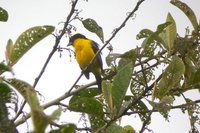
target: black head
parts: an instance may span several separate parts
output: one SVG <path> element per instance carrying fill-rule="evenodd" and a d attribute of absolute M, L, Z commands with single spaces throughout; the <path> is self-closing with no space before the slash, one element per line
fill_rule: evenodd
<path fill-rule="evenodd" d="M 72 45 L 75 40 L 78 39 L 82 38 L 83 39 L 87 39 L 85 36 L 79 33 L 76 34 L 71 37 L 70 37 L 68 46 Z"/>

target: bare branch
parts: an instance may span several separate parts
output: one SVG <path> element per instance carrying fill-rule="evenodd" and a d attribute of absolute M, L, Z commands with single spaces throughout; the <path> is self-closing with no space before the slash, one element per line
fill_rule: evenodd
<path fill-rule="evenodd" d="M 53 48 L 45 62 L 45 63 L 41 71 L 38 76 L 35 80 L 34 85 L 33 83 L 33 88 L 35 88 L 40 79 L 45 71 L 46 68 L 52 57 L 57 50 L 57 48 L 59 44 L 61 39 L 65 33 L 65 29 L 66 29 L 69 23 L 70 19 L 73 14 L 75 10 L 75 7 L 78 1 L 79 0 L 74 0 L 76 1 L 72 2 L 72 5 L 71 10 L 68 16 L 64 25 L 63 29 L 58 37 L 56 37 L 55 43 Z M 26 103 L 26 102 L 25 100 L 22 104 L 22 105 L 19 110 L 16 116 L 13 120 L 15 121 L 21 113 Z"/>

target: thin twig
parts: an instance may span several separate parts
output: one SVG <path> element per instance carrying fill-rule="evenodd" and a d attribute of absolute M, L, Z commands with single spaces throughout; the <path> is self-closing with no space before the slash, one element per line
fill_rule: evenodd
<path fill-rule="evenodd" d="M 54 54 L 57 50 L 57 48 L 59 44 L 61 39 L 65 33 L 66 30 L 72 15 L 73 15 L 74 11 L 75 11 L 75 7 L 78 1 L 79 0 L 76 0 L 72 2 L 72 5 L 71 10 L 62 29 L 60 35 L 56 37 L 55 44 L 46 61 L 42 69 L 37 78 L 36 78 L 34 83 L 33 86 L 35 88 L 37 84 L 44 72 L 50 60 Z"/>
<path fill-rule="evenodd" d="M 139 7 L 145 0 L 139 0 L 136 5 L 135 7 L 125 19 L 119 27 L 114 31 L 112 35 L 105 43 L 101 48 L 101 49 L 98 50 L 95 56 L 92 60 L 88 66 L 90 66 L 90 65 L 95 59 L 97 55 L 101 53 L 101 52 L 110 42 L 116 35 L 126 24 L 127 22 L 133 15 L 138 9 Z M 65 99 L 70 96 L 75 94 L 81 90 L 87 87 L 87 85 L 79 87 L 79 88 L 73 91 L 72 90 L 76 84 L 79 80 L 79 78 L 83 75 L 81 74 L 85 71 L 82 71 L 82 72 L 76 81 L 73 85 L 68 92 L 61 96 L 56 99 L 55 99 L 52 101 L 51 101 L 43 106 L 45 110 L 45 108 L 58 104 L 61 101 Z M 67 16 L 67 20 L 63 29 L 65 29 L 67 26 L 67 22 L 69 22 L 71 15 L 72 17 L 73 11 L 73 10 L 76 4 L 73 4 L 72 7 L 71 11 L 68 17 Z M 27 118 L 21 119 L 15 122 L 16 125 L 19 125 L 25 122 L 30 116 L 30 114 L 25 117 Z M 35 82 L 36 86 L 38 81 L 42 75 L 46 67 L 45 65 L 42 70 Z M 60 36 L 56 39 L 56 44 L 59 43 L 59 42 L 61 38 L 64 34 L 63 31 Z M 75 3 L 79 0 L 77 0 L 73 3 Z M 97 82 L 92 82 L 94 83 L 90 83 L 93 84 Z M 57 50 L 57 47 L 56 48 Z"/>
<path fill-rule="evenodd" d="M 96 58 L 101 52 L 110 42 L 122 28 L 126 25 L 127 21 L 131 18 L 138 9 L 142 2 L 146 0 L 139 0 L 136 5 L 132 12 L 130 12 L 130 13 L 125 19 L 119 27 L 115 29 L 111 37 L 106 41 L 105 40 L 105 44 L 98 50 L 96 54 L 85 69 L 83 70 L 82 71 L 79 77 L 81 77 L 83 75 L 84 71 L 86 71 L 94 61 Z M 67 92 L 70 93 L 78 81 L 76 79 L 76 81 L 70 89 L 71 90 Z"/>
<path fill-rule="evenodd" d="M 194 104 L 200 103 L 200 100 L 196 100 L 190 103 L 186 103 L 178 105 L 173 106 L 172 105 L 170 109 L 181 109 L 186 108 L 186 107 L 191 105 Z M 129 112 L 128 112 L 124 115 L 129 115 L 127 116 L 131 115 L 141 113 L 157 112 L 159 112 L 159 110 L 154 108 L 155 109 L 149 110 L 137 111 Z"/>
<path fill-rule="evenodd" d="M 72 2 L 72 5 L 71 10 L 67 18 L 64 26 L 59 36 L 56 37 L 55 44 L 53 48 L 45 62 L 45 63 L 38 76 L 35 80 L 34 85 L 33 83 L 33 88 L 35 88 L 40 79 L 45 71 L 46 68 L 52 57 L 57 50 L 57 48 L 59 44 L 61 39 L 65 33 L 65 29 L 66 29 L 69 23 L 70 19 L 73 14 L 75 10 L 75 7 L 78 1 L 79 0 L 76 0 Z M 25 100 L 22 104 L 22 105 L 19 110 L 16 116 L 13 120 L 15 121 L 21 113 L 22 112 L 24 107 L 26 103 L 26 102 Z"/>
<path fill-rule="evenodd" d="M 148 115 L 147 119 L 143 122 L 143 124 L 139 133 L 143 133 L 145 131 L 146 127 L 149 122 L 151 118 L 151 116 L 153 112 L 153 110 L 149 112 Z"/>

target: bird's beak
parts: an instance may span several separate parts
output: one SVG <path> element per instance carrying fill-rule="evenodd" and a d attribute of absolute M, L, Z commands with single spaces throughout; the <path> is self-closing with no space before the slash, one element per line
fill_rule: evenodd
<path fill-rule="evenodd" d="M 69 42 L 67 46 L 67 47 L 72 45 L 72 42 Z"/>

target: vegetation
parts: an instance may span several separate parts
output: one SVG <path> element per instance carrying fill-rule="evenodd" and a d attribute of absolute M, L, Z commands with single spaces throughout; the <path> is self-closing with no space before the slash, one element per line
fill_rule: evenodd
<path fill-rule="evenodd" d="M 120 119 L 127 115 L 131 115 L 135 114 L 139 116 L 143 126 L 138 130 L 141 133 L 148 129 L 148 125 L 153 121 L 151 117 L 153 113 L 158 112 L 167 120 L 169 116 L 169 112 L 174 109 L 180 109 L 184 113 L 188 114 L 190 121 L 191 128 L 190 132 L 199 132 L 195 125 L 200 124 L 199 112 L 199 107 L 200 99 L 195 101 L 185 96 L 185 93 L 194 89 L 200 90 L 200 26 L 194 13 L 191 8 L 181 1 L 176 1 L 172 0 L 170 3 L 180 9 L 188 18 L 193 25 L 193 29 L 187 29 L 186 35 L 182 37 L 177 33 L 176 22 L 170 12 L 166 17 L 166 21 L 158 25 L 156 31 L 149 29 L 143 29 L 138 33 L 137 38 L 143 40 L 141 46 L 121 54 L 115 54 L 110 46 L 110 52 L 106 59 L 107 67 L 103 73 L 102 91 L 90 86 L 96 84 L 93 82 L 77 88 L 77 83 L 82 76 L 82 72 L 71 88 L 61 96 L 43 105 L 41 105 L 35 88 L 53 55 L 61 50 L 59 44 L 61 39 L 65 34 L 69 37 L 74 28 L 73 21 L 78 19 L 88 31 L 95 33 L 101 39 L 104 44 L 101 48 L 97 55 L 107 46 L 133 16 L 140 6 L 146 0 L 139 0 L 136 5 L 119 27 L 114 30 L 110 38 L 104 41 L 103 29 L 96 21 L 91 18 L 83 19 L 79 16 L 79 10 L 75 8 L 79 0 L 72 0 L 70 12 L 64 24 L 62 31 L 58 34 L 54 34 L 56 27 L 49 25 L 37 26 L 30 28 L 22 33 L 15 42 L 9 38 L 6 49 L 6 61 L 0 62 L 0 132 L 14 132 L 18 132 L 17 127 L 31 118 L 35 133 L 43 133 L 48 126 L 52 125 L 51 133 L 62 133 L 66 132 L 71 133 L 78 131 L 102 133 L 135 133 L 134 125 L 128 125 L 123 127 L 119 124 Z M 22 80 L 14 78 L 7 78 L 2 75 L 7 72 L 12 74 L 13 66 L 36 44 L 50 34 L 53 34 L 55 38 L 55 44 L 44 65 L 34 83 L 33 86 Z M 88 116 L 90 127 L 79 128 L 74 124 L 68 124 L 58 123 L 59 118 L 62 117 L 61 113 L 65 113 L 66 109 L 71 111 L 83 113 Z M 9 19 L 7 11 L 0 7 L 0 21 L 6 22 Z M 57 109 L 50 115 L 45 115 L 44 110 L 56 105 Z M 18 104 L 17 95 L 16 91 L 22 95 L 25 101 L 20 107 Z M 177 105 L 172 104 L 180 97 L 183 97 L 186 103 Z M 30 106 L 30 113 L 23 115 L 23 110 L 26 103 Z M 156 75 L 155 72 L 158 68 L 164 70 L 160 75 Z M 70 99 L 68 106 L 60 102 L 66 99 Z M 11 118 L 8 111 L 12 109 L 16 112 Z M 14 108 L 9 108 L 8 104 L 13 104 Z"/>

